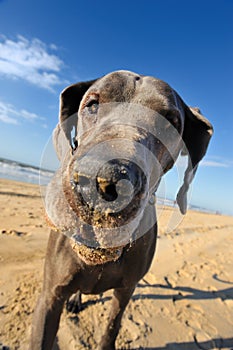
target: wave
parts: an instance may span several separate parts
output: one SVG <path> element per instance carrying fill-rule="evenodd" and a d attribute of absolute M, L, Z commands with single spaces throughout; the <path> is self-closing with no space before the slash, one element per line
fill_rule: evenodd
<path fill-rule="evenodd" d="M 15 161 L 0 158 L 0 178 L 4 178 L 12 180 L 25 182 L 30 183 L 43 185 L 47 185 L 49 183 L 51 179 L 54 174 L 54 172 L 49 170 L 43 169 L 40 168 L 35 166 L 29 165 Z"/>

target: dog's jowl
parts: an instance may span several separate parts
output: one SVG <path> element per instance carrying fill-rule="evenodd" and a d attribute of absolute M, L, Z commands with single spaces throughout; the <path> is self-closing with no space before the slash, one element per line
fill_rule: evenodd
<path fill-rule="evenodd" d="M 43 288 L 35 310 L 32 328 L 30 350 L 47 350 L 52 349 L 64 303 L 70 298 L 69 309 L 80 309 L 80 293 L 97 294 L 113 288 L 111 312 L 99 346 L 100 350 L 114 350 L 122 316 L 138 282 L 148 271 L 155 251 L 157 230 L 156 214 L 152 199 L 162 177 L 173 165 L 180 153 L 189 157 L 183 184 L 177 195 L 177 203 L 183 215 L 186 211 L 187 203 L 187 191 L 197 169 L 198 164 L 205 154 L 213 131 L 211 124 L 201 113 L 199 109 L 188 107 L 177 93 L 166 83 L 153 77 L 139 75 L 128 71 L 116 71 L 96 80 L 74 84 L 68 87 L 61 93 L 59 122 L 54 131 L 53 138 L 55 150 L 60 161 L 60 167 L 48 186 L 45 201 L 47 220 L 51 228 L 45 263 Z"/>

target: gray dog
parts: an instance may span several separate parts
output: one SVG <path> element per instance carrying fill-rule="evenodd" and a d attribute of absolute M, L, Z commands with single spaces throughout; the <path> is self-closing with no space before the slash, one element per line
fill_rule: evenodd
<path fill-rule="evenodd" d="M 196 171 L 198 164 L 205 154 L 213 131 L 211 124 L 202 116 L 197 108 L 189 108 L 169 85 L 159 79 L 140 75 L 127 71 L 116 71 L 96 80 L 78 83 L 68 87 L 61 94 L 59 123 L 54 132 L 54 145 L 61 164 L 47 190 L 45 202 L 48 221 L 51 226 L 51 231 L 46 255 L 43 290 L 37 304 L 33 321 L 30 350 L 47 350 L 52 349 L 64 303 L 69 298 L 68 309 L 77 311 L 80 307 L 81 294 L 98 294 L 110 289 L 114 289 L 111 311 L 106 329 L 99 345 L 100 350 L 115 350 L 115 341 L 118 334 L 123 313 L 138 282 L 148 271 L 155 251 L 157 231 L 157 223 L 153 197 L 161 178 L 173 165 L 179 154 L 188 155 L 188 163 L 184 178 L 184 182 L 177 195 L 177 202 L 182 214 L 186 212 L 188 188 Z"/>

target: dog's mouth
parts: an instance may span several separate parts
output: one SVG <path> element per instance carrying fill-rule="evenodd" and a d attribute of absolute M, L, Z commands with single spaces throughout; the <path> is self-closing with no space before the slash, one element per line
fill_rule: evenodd
<path fill-rule="evenodd" d="M 78 217 L 84 222 L 97 230 L 102 228 L 103 229 L 112 229 L 119 228 L 127 224 L 135 218 L 140 210 L 142 204 L 142 200 L 146 198 L 146 194 L 140 192 L 135 195 L 131 198 L 126 196 L 119 198 L 116 194 L 116 200 L 112 202 L 104 202 L 98 199 L 96 199 L 94 203 L 87 202 L 81 193 L 74 190 L 73 195 L 73 201 L 70 203 L 75 202 L 75 207 L 72 206 L 73 210 L 77 213 Z"/>
<path fill-rule="evenodd" d="M 70 238 L 70 243 L 73 250 L 79 257 L 83 261 L 88 265 L 98 265 L 116 261 L 122 256 L 123 248 L 127 245 L 128 241 L 121 242 L 121 246 L 112 246 L 113 242 L 112 237 L 110 242 L 108 242 L 106 248 L 106 238 L 104 245 L 102 241 L 102 246 L 100 246 L 100 236 L 98 240 L 95 232 L 95 228 L 89 225 L 85 224 L 81 224 L 77 231 Z M 117 239 L 113 245 L 120 244 L 119 239 Z"/>
<path fill-rule="evenodd" d="M 71 241 L 70 241 L 73 251 L 78 255 L 80 259 L 86 263 L 88 265 L 101 265 L 110 262 L 114 262 L 118 260 L 121 257 L 123 250 L 124 247 L 108 248 L 92 248 L 78 242 L 72 237 Z"/>
<path fill-rule="evenodd" d="M 70 203 L 74 212 L 75 212 L 79 219 L 80 224 L 78 231 L 73 235 L 73 239 L 78 243 L 85 246 L 96 249 L 100 248 L 101 249 L 116 248 L 124 246 L 134 239 L 133 235 L 139 224 L 143 212 L 144 206 L 142 203 L 141 194 L 137 194 L 127 206 L 118 212 L 111 208 L 98 205 L 96 208 L 87 204 L 81 195 L 75 192 Z M 72 205 L 73 201 L 76 202 L 74 206 Z"/>
<path fill-rule="evenodd" d="M 138 226 L 144 209 L 148 199 L 148 186 L 145 175 L 140 171 L 132 175 L 127 173 L 127 168 L 121 164 L 121 170 L 111 175 L 111 181 L 106 181 L 106 175 L 101 177 L 99 174 L 94 178 L 89 177 L 78 174 L 76 169 L 72 169 L 66 177 L 63 183 L 64 193 L 69 204 L 79 221 L 79 225 L 78 232 L 75 232 L 74 237 L 76 243 L 95 249 L 109 249 L 121 247 L 126 245 L 133 239 L 133 235 Z M 115 162 L 113 167 L 115 170 Z"/>

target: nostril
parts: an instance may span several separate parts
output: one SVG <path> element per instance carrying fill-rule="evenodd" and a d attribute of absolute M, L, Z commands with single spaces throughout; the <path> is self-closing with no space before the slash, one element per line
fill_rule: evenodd
<path fill-rule="evenodd" d="M 79 175 L 79 182 L 78 182 L 81 187 L 84 187 L 89 186 L 90 182 L 90 179 L 87 177 L 83 175 Z"/>
<path fill-rule="evenodd" d="M 107 201 L 115 201 L 118 195 L 116 190 L 116 186 L 114 183 L 110 182 L 105 179 L 98 177 L 97 178 L 97 189 L 100 194 L 104 200 L 105 199 Z"/>
<path fill-rule="evenodd" d="M 86 186 L 88 186 L 90 184 L 90 180 L 87 176 L 78 174 L 76 171 L 73 175 L 73 179 L 75 183 L 83 187 Z"/>
<path fill-rule="evenodd" d="M 116 200 L 116 199 L 118 195 L 116 190 L 116 186 L 114 184 L 110 184 L 105 187 L 105 196 L 107 201 L 112 201 Z"/>

